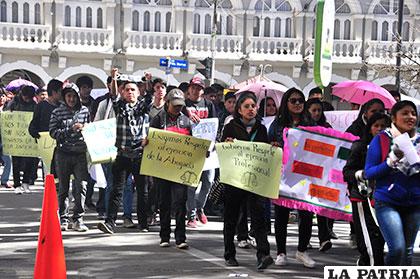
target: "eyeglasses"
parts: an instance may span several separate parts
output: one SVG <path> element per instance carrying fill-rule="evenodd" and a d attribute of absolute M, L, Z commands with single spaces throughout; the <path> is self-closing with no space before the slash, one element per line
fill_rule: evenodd
<path fill-rule="evenodd" d="M 304 104 L 305 100 L 302 98 L 291 98 L 287 101 L 290 103 L 295 105 L 298 104 Z"/>

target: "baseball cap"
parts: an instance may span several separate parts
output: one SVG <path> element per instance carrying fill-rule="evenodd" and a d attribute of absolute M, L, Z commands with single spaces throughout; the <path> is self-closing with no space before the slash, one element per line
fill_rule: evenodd
<path fill-rule="evenodd" d="M 205 88 L 205 86 L 204 82 L 200 77 L 196 76 L 192 78 L 189 85 L 191 85 L 189 86 L 196 84 L 194 85 L 198 85 L 202 87 L 203 88 Z"/>
<path fill-rule="evenodd" d="M 165 99 L 169 102 L 174 106 L 178 106 L 180 105 L 185 106 L 185 99 L 184 94 L 180 89 L 176 88 L 174 89 L 173 89 L 166 95 Z"/>

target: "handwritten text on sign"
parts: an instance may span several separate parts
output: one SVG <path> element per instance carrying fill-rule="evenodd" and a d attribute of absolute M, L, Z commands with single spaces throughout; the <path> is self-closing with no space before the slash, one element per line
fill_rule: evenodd
<path fill-rule="evenodd" d="M 278 196 L 281 171 L 282 152 L 280 148 L 276 148 L 264 143 L 260 143 L 240 141 L 236 141 L 233 143 L 220 143 L 216 144 L 216 148 L 220 163 L 220 181 L 244 190 L 252 192 L 259 195 L 271 198 L 277 198 Z"/>
<path fill-rule="evenodd" d="M 333 129 L 343 132 L 348 128 L 357 117 L 359 113 L 359 111 L 355 110 L 349 110 L 345 111 L 330 111 L 324 112 L 328 123 L 332 126 Z"/>
<path fill-rule="evenodd" d="M 39 155 L 41 158 L 46 168 L 47 174 L 51 174 L 51 162 L 52 164 L 54 150 L 56 146 L 56 142 L 49 134 L 49 132 L 40 132 L 40 137 L 38 140 L 38 149 Z"/>
<path fill-rule="evenodd" d="M 210 141 L 196 138 L 162 130 L 150 128 L 148 136 L 148 144 L 144 149 L 140 172 L 142 174 L 160 178 L 194 187 L 198 186 L 206 155 L 210 145 Z"/>
<path fill-rule="evenodd" d="M 112 162 L 116 158 L 117 152 L 117 148 L 115 147 L 116 135 L 116 119 L 114 118 L 105 120 L 97 121 L 87 124 L 82 131 L 83 136 L 85 141 L 87 145 L 88 151 L 91 158 L 92 163 L 101 163 Z"/>
<path fill-rule="evenodd" d="M 1 118 L 1 132 L 3 148 L 3 153 L 9 155 L 15 156 L 30 157 L 38 157 L 38 147 L 35 139 L 30 136 L 28 129 L 29 124 L 32 119 L 33 112 L 25 112 L 15 111 L 13 112 L 3 112 L 0 114 Z"/>

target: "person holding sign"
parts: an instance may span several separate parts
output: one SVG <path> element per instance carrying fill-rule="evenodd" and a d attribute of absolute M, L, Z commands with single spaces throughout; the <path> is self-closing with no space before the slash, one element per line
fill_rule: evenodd
<path fill-rule="evenodd" d="M 69 191 L 70 177 L 73 173 L 74 178 L 74 182 L 72 186 L 72 193 L 75 200 L 73 209 L 72 224 L 72 229 L 81 232 L 88 231 L 88 227 L 83 222 L 83 217 L 85 210 L 85 199 L 88 174 L 86 153 L 87 147 L 81 132 L 85 124 L 89 122 L 90 118 L 88 109 L 81 104 L 78 87 L 72 83 L 64 84 L 62 95 L 64 102 L 59 107 L 53 110 L 49 126 L 49 132 L 51 137 L 56 140 L 57 144 L 55 157 L 56 163 L 56 168 L 59 181 L 59 192 L 58 196 L 59 202 L 59 212 L 62 231 L 66 231 L 70 227 L 69 218 L 68 197 Z"/>
<path fill-rule="evenodd" d="M 118 75 L 118 69 L 113 69 L 111 75 L 113 79 L 112 84 L 111 96 L 113 99 L 113 108 L 116 115 L 117 126 L 116 131 L 116 138 L 117 156 L 112 168 L 113 177 L 112 188 L 108 201 L 107 216 L 105 222 L 98 224 L 98 228 L 105 233 L 112 234 L 114 233 L 118 210 L 121 202 L 122 191 L 129 175 L 133 175 L 137 193 L 137 214 L 140 232 L 148 232 L 146 207 L 147 201 L 147 190 L 144 176 L 139 174 L 140 164 L 149 124 L 149 117 L 147 113 L 147 106 L 142 98 L 140 100 L 140 93 L 136 82 L 131 80 L 124 82 L 123 87 L 123 93 L 119 96 L 116 89 L 116 79 Z"/>
<path fill-rule="evenodd" d="M 186 207 L 187 195 L 187 186 L 182 184 L 158 178 L 153 178 L 160 191 L 160 201 L 159 205 L 160 211 L 160 239 L 161 237 L 160 247 L 170 247 L 170 242 L 169 244 L 171 230 L 170 226 L 171 220 L 171 209 L 173 209 L 176 222 L 175 234 L 176 246 L 180 249 L 187 249 L 188 245 L 186 242 L 186 228 L 185 219 L 187 211 Z M 178 89 L 173 89 L 167 94 L 164 109 L 155 116 L 151 122 L 151 127 L 186 135 L 191 135 L 191 122 L 188 116 L 184 115 L 181 111 L 185 104 L 184 93 Z"/>
<path fill-rule="evenodd" d="M 270 247 L 267 238 L 267 234 L 265 224 L 265 204 L 267 199 L 258 195 L 229 185 L 225 185 L 224 230 L 224 243 L 225 249 L 224 258 L 227 266 L 239 266 L 236 257 L 236 252 L 234 244 L 234 240 L 236 225 L 238 221 L 241 205 L 244 201 L 248 203 L 251 215 L 251 223 L 254 230 L 257 246 L 257 270 L 265 269 L 274 262 L 270 254 Z M 256 118 L 257 114 L 257 100 L 255 94 L 251 92 L 243 92 L 235 105 L 234 119 L 226 125 L 222 134 L 221 141 L 231 142 L 235 140 L 250 141 L 268 143 L 267 131 L 264 125 Z"/>
<path fill-rule="evenodd" d="M 413 248 L 420 225 L 420 160 L 418 155 L 420 148 L 420 135 L 416 131 L 418 121 L 416 105 L 410 101 L 402 101 L 395 104 L 391 110 L 391 128 L 387 129 L 374 137 L 368 148 L 365 169 L 366 179 L 375 179 L 376 183 L 374 195 L 376 217 L 380 228 L 389 250 L 385 260 L 385 265 L 392 266 L 406 266 L 412 264 Z M 408 158 L 417 157 L 413 162 Z"/>

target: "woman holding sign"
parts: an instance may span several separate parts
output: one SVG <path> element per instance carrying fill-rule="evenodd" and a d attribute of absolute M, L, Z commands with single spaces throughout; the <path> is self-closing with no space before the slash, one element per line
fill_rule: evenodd
<path fill-rule="evenodd" d="M 402 101 L 395 104 L 391 111 L 391 117 L 392 123 L 391 127 L 373 138 L 369 146 L 366 160 L 365 171 L 366 179 L 376 179 L 376 185 L 374 194 L 376 217 L 384 238 L 388 246 L 389 251 L 385 260 L 385 265 L 396 266 L 412 265 L 413 247 L 420 225 L 420 159 L 418 155 L 420 150 L 420 136 L 416 131 L 418 118 L 415 104 L 409 101 Z"/>
<path fill-rule="evenodd" d="M 262 197 L 258 195 L 226 184 L 225 190 L 224 225 L 224 237 L 225 251 L 224 255 L 226 266 L 239 266 L 235 257 L 236 253 L 234 243 L 235 230 L 239 216 L 241 203 L 247 199 L 251 215 L 251 224 L 255 231 L 255 236 L 257 244 L 257 268 L 261 270 L 266 268 L 274 262 L 270 255 L 270 247 L 267 238 L 264 219 L 266 198 Z M 235 139 L 245 141 L 251 141 L 268 143 L 267 131 L 264 125 L 256 118 L 257 114 L 257 100 L 253 92 L 243 92 L 237 102 L 235 108 L 234 119 L 225 126 L 222 136 L 221 141 L 231 142 Z"/>

